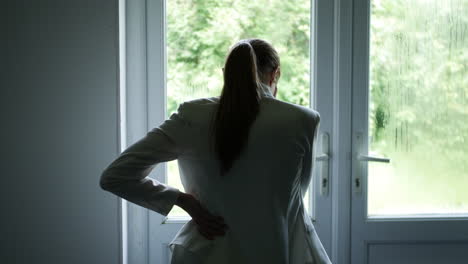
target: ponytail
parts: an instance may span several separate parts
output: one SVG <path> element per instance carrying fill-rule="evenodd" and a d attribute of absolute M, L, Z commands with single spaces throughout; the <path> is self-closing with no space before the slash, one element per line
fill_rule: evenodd
<path fill-rule="evenodd" d="M 259 90 L 259 78 L 257 72 L 257 61 L 254 49 L 248 41 L 241 41 L 232 47 L 226 59 L 223 76 L 224 78 L 224 84 L 220 99 L 218 108 L 214 118 L 214 150 L 220 160 L 221 168 L 221 175 L 224 175 L 232 166 L 234 162 L 240 155 L 247 144 L 250 128 L 258 114 L 260 97 Z"/>

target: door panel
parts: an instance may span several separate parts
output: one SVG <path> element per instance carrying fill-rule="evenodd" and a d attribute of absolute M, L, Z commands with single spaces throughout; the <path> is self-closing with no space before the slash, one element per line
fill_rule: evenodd
<path fill-rule="evenodd" d="M 369 243 L 368 245 L 369 263 L 390 264 L 398 263 L 399 264 L 437 264 L 441 263 L 460 264 L 466 263 L 466 251 L 468 244 L 466 243 L 454 243 L 446 242 L 442 243 L 436 242 L 432 243 L 428 243 L 424 241 L 415 241 L 411 242 L 392 242 L 384 244 L 375 243 Z"/>
<path fill-rule="evenodd" d="M 468 40 L 465 36 L 468 25 L 468 0 L 430 1 L 356 0 L 354 4 L 353 83 L 353 152 L 351 245 L 352 263 L 388 263 L 384 256 L 399 255 L 400 260 L 392 263 L 432 263 L 436 259 L 457 259 L 462 255 L 466 257 L 468 234 L 467 230 L 468 200 L 466 189 L 468 176 L 465 163 L 468 157 L 468 141 L 466 137 L 468 128 L 462 120 L 468 120 L 467 73 L 466 67 Z M 437 247 L 433 245 L 439 245 L 441 250 L 433 251 L 425 255 L 421 253 Z"/>
<path fill-rule="evenodd" d="M 468 1 L 453 0 L 441 1 L 377 1 L 372 1 L 370 25 L 370 55 L 368 133 L 369 143 L 369 153 L 378 156 L 385 156 L 391 159 L 390 164 L 376 163 L 368 163 L 368 210 L 370 215 L 403 215 L 458 214 L 468 213 L 468 193 L 466 189 L 468 182 L 468 171 L 465 164 L 468 157 L 468 126 L 459 121 L 467 119 L 468 113 L 466 65 L 467 59 L 468 36 L 466 32 L 468 25 Z"/>

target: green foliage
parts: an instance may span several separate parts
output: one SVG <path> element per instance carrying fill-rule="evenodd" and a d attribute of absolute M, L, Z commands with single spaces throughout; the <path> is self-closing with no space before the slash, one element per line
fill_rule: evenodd
<path fill-rule="evenodd" d="M 374 0 L 372 3 L 370 65 L 370 113 L 369 118 L 372 150 L 392 158 L 393 184 L 386 185 L 387 190 L 393 190 L 387 195 L 397 195 L 405 198 L 396 207 L 402 208 L 411 200 L 414 207 L 431 205 L 435 208 L 450 208 L 456 211 L 468 211 L 468 196 L 465 191 L 468 183 L 468 174 L 466 164 L 468 157 L 468 76 L 467 72 L 468 52 L 468 0 L 425 1 L 409 0 Z M 381 200 L 380 207 L 388 201 L 383 189 L 376 197 Z M 403 188 L 402 184 L 409 184 L 410 188 Z M 376 174 L 386 174 L 380 169 Z M 380 206 L 376 202 L 374 210 Z"/>
<path fill-rule="evenodd" d="M 287 101 L 305 106 L 309 106 L 309 64 L 310 20 L 310 1 L 306 0 L 283 1 L 279 0 L 258 0 L 254 1 L 246 0 L 237 1 L 227 0 L 172 0 L 167 2 L 167 24 L 168 82 L 167 86 L 168 96 L 168 115 L 174 111 L 180 103 L 187 100 L 202 97 L 219 96 L 222 89 L 222 68 L 229 49 L 232 45 L 241 39 L 257 37 L 267 40 L 276 48 L 280 56 L 282 74 L 278 84 L 278 98 Z"/>
<path fill-rule="evenodd" d="M 306 106 L 309 106 L 309 93 L 310 79 L 309 75 L 310 11 L 310 0 L 254 0 L 167 0 L 167 53 L 168 59 L 167 66 L 167 112 L 168 116 L 177 109 L 179 104 L 187 100 L 204 97 L 219 96 L 222 89 L 223 83 L 222 69 L 230 47 L 239 40 L 247 38 L 259 38 L 264 39 L 271 43 L 279 53 L 281 64 L 281 77 L 278 84 L 277 99 Z M 168 165 L 169 174 L 168 183 L 183 190 L 178 173 L 176 161 L 170 161 Z M 189 216 L 180 209 L 176 208 L 170 212 L 170 216 Z"/>

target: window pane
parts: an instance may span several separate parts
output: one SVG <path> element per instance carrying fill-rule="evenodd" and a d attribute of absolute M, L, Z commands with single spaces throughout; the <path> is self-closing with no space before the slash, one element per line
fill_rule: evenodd
<path fill-rule="evenodd" d="M 166 1 L 167 9 L 167 54 L 168 58 L 167 71 L 167 118 L 175 111 L 180 103 L 192 99 L 204 97 L 219 96 L 222 89 L 223 80 L 222 71 L 224 60 L 231 45 L 241 39 L 255 37 L 267 40 L 277 49 L 281 60 L 281 76 L 278 86 L 277 98 L 289 102 L 309 106 L 310 66 L 309 51 L 310 25 L 310 0 L 285 1 L 281 0 L 239 0 L 234 2 L 230 0 L 172 0 Z M 168 184 L 183 189 L 180 183 L 176 161 L 168 162 Z M 178 207 L 171 211 L 170 216 L 187 216 Z"/>
<path fill-rule="evenodd" d="M 454 215 L 468 212 L 468 165 L 468 66 L 468 0 L 372 0 L 371 4 L 370 57 L 369 150 L 371 154 L 392 158 L 390 164 L 368 163 L 368 215 L 430 215 L 439 214 Z"/>

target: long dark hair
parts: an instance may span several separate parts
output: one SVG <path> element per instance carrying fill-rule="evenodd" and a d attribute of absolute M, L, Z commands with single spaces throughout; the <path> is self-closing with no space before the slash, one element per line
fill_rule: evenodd
<path fill-rule="evenodd" d="M 259 39 L 246 39 L 238 42 L 231 49 L 226 59 L 223 73 L 224 83 L 221 94 L 218 108 L 214 118 L 214 124 L 213 128 L 214 136 L 214 149 L 221 163 L 221 176 L 230 170 L 234 162 L 240 155 L 244 149 L 248 139 L 250 128 L 259 113 L 260 93 L 260 82 L 266 82 L 269 74 L 278 67 L 280 63 L 278 54 L 272 46 L 266 41 Z"/>

